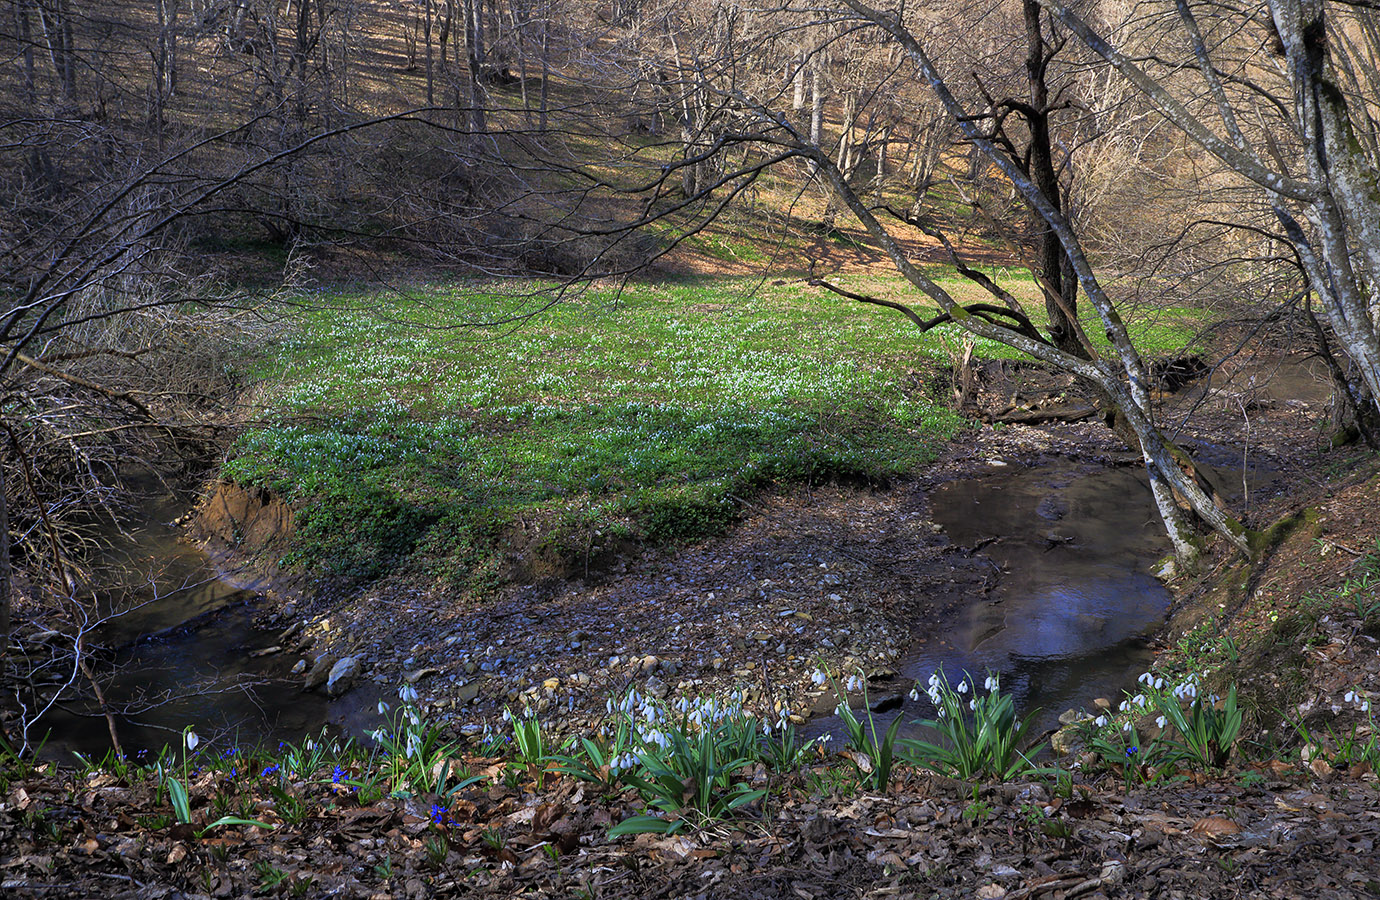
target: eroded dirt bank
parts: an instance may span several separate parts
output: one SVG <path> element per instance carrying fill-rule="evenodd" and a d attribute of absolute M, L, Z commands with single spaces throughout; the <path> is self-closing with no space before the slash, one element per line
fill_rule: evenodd
<path fill-rule="evenodd" d="M 832 486 L 796 490 L 756 499 L 730 535 L 688 548 L 650 551 L 626 558 L 588 580 L 551 578 L 501 589 L 498 597 L 474 603 L 414 582 L 383 581 L 352 597 L 293 602 L 273 615 L 275 627 L 301 627 L 284 646 L 319 673 L 345 657 L 359 660 L 363 687 L 390 692 L 404 680 L 413 683 L 430 709 L 466 732 L 496 722 L 502 709 L 529 707 L 565 729 L 586 729 L 603 714 L 606 698 L 631 688 L 655 695 L 745 692 L 751 705 L 782 702 L 803 719 L 814 708 L 822 691 L 809 677 L 820 664 L 845 673 L 860 668 L 875 677 L 870 694 L 883 696 L 910 689 L 893 668 L 919 642 L 939 651 L 1007 574 L 992 557 L 987 539 L 956 545 L 935 522 L 928 500 L 936 484 L 985 472 L 992 476 L 1057 460 L 1085 464 L 1088 470 L 1126 463 L 1125 451 L 1087 424 L 1070 426 L 985 428 L 974 432 L 919 481 L 878 489 Z"/>

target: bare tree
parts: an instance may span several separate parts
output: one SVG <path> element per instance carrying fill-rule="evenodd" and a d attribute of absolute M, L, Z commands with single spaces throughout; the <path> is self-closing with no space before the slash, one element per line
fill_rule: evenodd
<path fill-rule="evenodd" d="M 846 208 L 857 217 L 907 281 L 940 307 L 941 315 L 930 319 L 899 303 L 854 295 L 858 299 L 900 309 L 924 329 L 949 321 L 976 335 L 1004 343 L 1082 378 L 1113 406 L 1127 434 L 1143 455 L 1155 498 L 1178 557 L 1190 565 L 1200 551 L 1199 540 L 1179 504 L 1181 498 L 1194 515 L 1247 554 L 1252 548 L 1245 528 L 1209 496 L 1186 469 L 1186 458 L 1164 434 L 1151 401 L 1147 368 L 1128 331 L 1120 310 L 1105 288 L 1066 210 L 1066 202 L 1054 168 L 1048 117 L 1056 105 L 1044 85 L 1047 66 L 1058 46 L 1044 38 L 1046 25 L 1035 6 L 1025 9 L 1027 46 L 1024 101 L 979 94 L 978 108 L 962 103 L 914 31 L 895 12 L 878 10 L 856 0 L 846 0 L 833 14 L 840 30 L 872 35 L 873 43 L 899 48 L 913 74 L 930 89 L 968 142 L 999 170 L 1038 217 L 1049 237 L 1037 235 L 1035 272 L 1045 295 L 1053 331 L 1041 334 L 1010 294 L 967 265 L 959 269 L 992 294 L 997 303 L 962 304 L 912 262 L 891 229 L 909 225 L 893 214 L 868 204 L 846 175 L 827 142 L 799 126 L 775 102 L 790 93 L 788 86 L 752 85 L 736 75 L 715 84 L 725 102 L 724 119 L 736 123 L 735 141 L 752 139 L 808 161 Z M 1098 316 L 1110 348 L 1102 351 L 1078 332 L 1075 291 L 1079 290 Z M 770 24 L 791 20 L 783 10 L 759 25 L 758 35 L 770 34 Z M 1014 113 L 1025 125 L 1018 132 L 1006 120 Z M 745 26 L 738 34 L 754 33 Z"/>
<path fill-rule="evenodd" d="M 1047 5 L 1085 45 L 1111 65 L 1171 122 L 1230 171 L 1260 189 L 1294 249 L 1336 341 L 1358 373 L 1357 386 L 1372 406 L 1380 395 L 1380 334 L 1373 300 L 1380 281 L 1380 196 L 1376 190 L 1375 128 L 1369 103 L 1356 101 L 1357 71 L 1366 71 L 1368 52 L 1347 41 L 1338 16 L 1353 17 L 1360 36 L 1373 28 L 1373 9 L 1352 9 L 1315 0 L 1267 0 L 1269 19 L 1263 22 L 1236 8 L 1178 0 L 1173 6 L 1183 42 L 1200 76 L 1196 84 L 1154 73 L 1119 49 L 1061 0 L 1048 0 Z M 1180 95 L 1190 90 L 1206 96 L 1201 104 Z M 1230 41 L 1214 34 L 1219 28 L 1231 31 Z M 1340 46 L 1344 63 L 1339 68 L 1334 48 Z M 1249 68 L 1239 64 L 1243 54 L 1254 60 Z M 1252 127 L 1264 117 L 1271 127 Z"/>

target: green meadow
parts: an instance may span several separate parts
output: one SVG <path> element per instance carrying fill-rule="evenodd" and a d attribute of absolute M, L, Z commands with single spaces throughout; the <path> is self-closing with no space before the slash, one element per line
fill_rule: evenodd
<path fill-rule="evenodd" d="M 399 292 L 368 291 L 315 298 L 283 322 L 274 341 L 258 350 L 248 374 L 259 383 L 253 426 L 233 446 L 224 474 L 243 483 L 267 486 L 298 506 L 298 528 L 286 563 L 361 580 L 398 570 L 480 589 L 498 579 L 515 528 L 541 533 L 539 551 L 570 562 L 618 539 L 660 543 L 688 541 L 724 531 L 753 494 L 776 486 L 819 482 L 882 483 L 923 468 L 967 423 L 949 407 L 948 360 L 962 339 L 950 325 L 923 335 L 894 311 L 862 305 L 798 283 L 708 277 L 568 294 L 556 302 L 533 283 L 432 285 Z M 850 286 L 899 290 L 899 282 L 870 282 Z"/>

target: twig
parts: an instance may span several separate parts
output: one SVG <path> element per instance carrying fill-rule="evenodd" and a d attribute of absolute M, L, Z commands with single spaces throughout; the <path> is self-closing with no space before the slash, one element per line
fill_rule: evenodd
<path fill-rule="evenodd" d="M 1089 879 L 1068 889 L 1065 894 L 1065 898 L 1072 898 L 1080 895 L 1099 887 L 1103 884 L 1103 879 L 1099 877 Z"/>
<path fill-rule="evenodd" d="M 1084 874 L 1078 873 L 1029 886 L 1010 893 L 1006 895 L 1006 900 L 1021 900 L 1051 891 L 1061 889 L 1068 885 L 1074 885 L 1065 896 L 1075 896 L 1074 891 L 1081 893 L 1087 890 L 1086 885 L 1091 884 L 1095 886 L 1101 883 L 1101 879 L 1089 879 L 1080 883 L 1079 880 L 1085 878 Z"/>
<path fill-rule="evenodd" d="M 62 371 L 20 352 L 15 352 L 14 356 L 22 363 L 31 368 L 45 373 L 79 387 L 95 391 L 113 399 L 125 401 L 134 407 L 148 420 L 157 422 L 157 417 L 140 401 L 127 391 L 117 391 L 76 375 Z"/>

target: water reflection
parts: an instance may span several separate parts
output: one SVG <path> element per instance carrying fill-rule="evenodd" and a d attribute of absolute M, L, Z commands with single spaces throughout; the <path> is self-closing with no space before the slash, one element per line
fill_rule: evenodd
<path fill-rule="evenodd" d="M 1161 625 L 1171 603 L 1167 590 L 1148 573 L 1153 563 L 1169 551 L 1143 474 L 1135 468 L 1109 468 L 1059 461 L 1024 470 L 1002 469 L 985 476 L 953 482 L 937 488 L 931 495 L 931 515 L 957 547 L 981 547 L 995 569 L 995 585 L 954 621 L 920 625 L 914 651 L 896 665 L 906 689 L 912 679 L 923 683 L 940 667 L 954 681 L 964 672 L 976 674 L 979 685 L 987 669 L 1001 673 L 1003 690 L 1012 694 L 1022 715 L 1039 706 L 1036 726 L 1042 730 L 1053 727 L 1064 708 L 1089 706 L 1096 696 L 1117 697 L 1154 658 L 1145 638 Z M 933 717 L 933 710 L 922 693 L 919 703 L 907 699 L 884 719 Z M 828 718 L 807 728 L 811 735 L 834 729 Z"/>
<path fill-rule="evenodd" d="M 125 712 L 116 719 L 121 742 L 128 754 L 177 742 L 181 729 L 191 726 L 209 742 L 219 739 L 222 743 L 295 740 L 320 729 L 327 718 L 328 700 L 317 694 L 305 694 L 290 669 L 296 657 L 284 653 L 255 654 L 272 646 L 276 633 L 255 627 L 259 594 L 255 585 L 218 570 L 198 548 L 184 540 L 172 520 L 180 509 L 170 495 L 149 502 L 144 523 L 123 532 L 110 527 L 103 535 L 111 546 L 93 568 L 106 573 L 123 573 L 127 587 L 100 593 L 117 614 L 93 632 L 92 645 L 101 647 L 102 687 L 112 708 Z M 100 758 L 111 746 L 107 726 L 90 698 L 70 702 L 44 720 L 52 732 L 44 752 L 69 758 L 72 750 Z"/>

